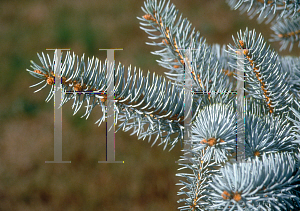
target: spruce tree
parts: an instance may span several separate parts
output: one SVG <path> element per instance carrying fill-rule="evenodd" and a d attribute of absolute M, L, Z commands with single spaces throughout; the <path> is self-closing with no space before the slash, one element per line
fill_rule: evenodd
<path fill-rule="evenodd" d="M 180 15 L 174 4 L 161 0 L 146 0 L 142 9 L 145 14 L 138 18 L 142 29 L 156 42 L 146 43 L 161 48 L 151 53 L 161 56 L 157 63 L 167 69 L 165 77 L 161 76 L 146 74 L 139 70 L 113 63 L 109 65 L 107 60 L 103 63 L 96 58 L 84 60 L 84 54 L 80 59 L 69 51 L 63 56 L 61 80 L 63 94 L 61 106 L 70 100 L 75 100 L 72 107 L 75 115 L 86 100 L 87 101 L 86 112 L 82 117 L 88 117 L 95 106 L 101 106 L 104 115 L 98 121 L 99 125 L 107 118 L 105 111 L 108 98 L 105 92 L 112 80 L 106 77 L 109 70 L 114 70 L 114 79 L 116 124 L 125 131 L 133 129 L 133 134 L 153 142 L 152 146 L 159 140 L 161 145 L 170 150 L 178 143 L 183 143 L 185 133 L 190 133 L 189 147 L 182 150 L 183 154 L 180 161 L 189 161 L 179 163 L 180 188 L 177 194 L 183 197 L 178 201 L 180 210 L 300 210 L 299 190 L 300 172 L 300 101 L 300 58 L 288 56 L 281 56 L 270 47 L 261 34 L 257 34 L 255 30 L 240 30 L 233 38 L 233 43 L 227 46 L 209 45 L 199 32 L 192 28 L 191 23 Z M 253 17 L 258 13 L 258 22 L 271 22 L 274 33 L 272 41 L 281 41 L 281 51 L 290 44 L 290 48 L 299 41 L 300 27 L 299 11 L 300 7 L 299 1 L 279 0 L 226 0 L 233 9 L 239 9 Z M 42 80 L 31 87 L 45 83 L 37 92 L 49 85 L 51 89 L 46 101 L 49 102 L 53 96 L 55 62 L 49 55 L 38 54 L 40 65 L 32 61 L 31 70 L 27 69 L 30 74 Z M 245 83 L 245 112 L 242 121 L 243 128 L 237 126 L 241 116 L 233 88 L 235 83 L 233 78 Z M 190 131 L 185 130 L 185 110 L 186 74 L 192 81 L 191 90 Z M 237 149 L 237 135 L 244 135 L 244 149 Z M 244 162 L 234 162 L 239 150 L 243 150 L 245 158 Z M 242 59 L 243 77 L 236 72 Z M 95 90 L 99 94 L 92 94 Z M 77 94 L 84 92 L 84 96 Z"/>

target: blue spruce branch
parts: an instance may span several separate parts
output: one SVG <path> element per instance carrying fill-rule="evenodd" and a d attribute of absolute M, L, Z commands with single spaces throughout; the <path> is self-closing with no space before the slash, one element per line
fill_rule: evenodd
<path fill-rule="evenodd" d="M 247 12 L 251 19 L 258 14 L 259 14 L 257 19 L 259 23 L 267 19 L 266 24 L 272 21 L 271 28 L 274 32 L 273 37 L 270 41 L 280 41 L 281 46 L 280 51 L 286 49 L 290 42 L 290 50 L 291 52 L 294 43 L 299 42 L 297 47 L 300 47 L 299 37 L 300 31 L 299 19 L 300 15 L 300 2 L 297 0 L 227 0 L 227 2 L 232 9 L 239 9 L 242 13 Z"/>
<path fill-rule="evenodd" d="M 231 89 L 232 84 L 230 84 L 228 78 L 222 70 L 227 70 L 226 67 L 222 68 L 215 53 L 212 51 L 212 47 L 208 45 L 203 37 L 200 37 L 200 33 L 191 28 L 191 24 L 185 17 L 183 20 L 181 14 L 177 21 L 178 10 L 175 9 L 175 5 L 165 1 L 158 1 L 146 0 L 142 9 L 146 13 L 142 18 L 138 17 L 139 20 L 143 21 L 140 28 L 150 35 L 149 40 L 157 39 L 160 41 L 158 42 L 147 43 L 147 44 L 161 47 L 162 49 L 151 53 L 161 56 L 161 60 L 157 60 L 158 64 L 169 70 L 165 73 L 167 77 L 180 83 L 184 82 L 185 60 L 186 50 L 190 48 L 191 50 L 192 66 L 191 70 L 192 78 L 194 82 L 193 87 L 194 91 L 203 91 L 210 92 L 215 91 L 220 92 L 224 92 Z M 158 34 L 154 34 L 151 32 L 158 32 Z M 218 76 L 218 83 L 216 83 L 216 79 Z M 150 29 L 144 27 L 151 27 Z"/>
<path fill-rule="evenodd" d="M 288 152 L 295 153 L 297 149 L 298 145 L 295 143 L 295 139 L 292 134 L 292 128 L 287 121 L 288 120 L 283 120 L 278 117 L 266 116 L 262 119 L 252 114 L 246 116 L 246 120 L 245 129 L 246 133 L 245 140 L 245 149 L 246 157 L 252 158 L 261 156 L 262 154 L 280 152 Z"/>
<path fill-rule="evenodd" d="M 299 40 L 300 34 L 300 17 L 292 19 L 283 19 L 278 21 L 270 27 L 274 32 L 274 34 L 270 35 L 273 37 L 269 40 L 272 41 L 279 41 L 281 45 L 280 51 L 281 50 L 283 50 L 287 48 L 290 43 L 290 47 L 289 50 L 291 51 L 293 47 L 294 43 L 298 42 L 298 49 L 300 46 L 300 38 Z"/>
<path fill-rule="evenodd" d="M 253 159 L 251 163 L 228 164 L 224 167 L 221 168 L 221 175 L 217 175 L 213 176 L 212 181 L 209 183 L 210 187 L 207 192 L 212 202 L 210 208 L 214 209 L 217 208 L 224 210 L 237 210 L 241 211 L 246 210 L 297 210 L 298 206 L 293 204 L 294 200 L 299 204 L 299 198 L 290 191 L 300 186 L 299 181 L 300 170 L 296 167 L 294 158 L 288 153 L 283 153 L 281 154 L 270 154 L 269 156 L 263 155 L 262 160 L 257 158 Z"/>
<path fill-rule="evenodd" d="M 152 136 L 157 136 L 153 144 L 160 138 L 161 144 L 165 144 L 164 150 L 167 145 L 171 145 L 171 150 L 177 142 L 183 140 L 183 132 L 184 108 L 183 104 L 184 96 L 183 90 L 160 76 L 155 76 L 155 72 L 151 78 L 149 70 L 146 77 L 142 75 L 142 71 L 134 69 L 133 75 L 130 67 L 126 68 L 120 64 L 116 67 L 114 63 L 112 69 L 116 69 L 114 78 L 115 82 L 115 109 L 116 113 L 115 124 L 122 122 L 117 131 L 121 128 L 126 131 L 133 129 L 133 134 L 137 134 L 139 138 L 144 138 L 149 135 L 149 142 Z M 107 85 L 108 81 L 106 77 L 108 70 L 107 59 L 103 65 L 97 58 L 88 59 L 88 63 L 86 66 L 83 55 L 80 61 L 73 52 L 72 57 L 68 51 L 62 66 L 61 80 L 62 86 L 62 103 L 60 107 L 70 100 L 74 100 L 72 108 L 75 115 L 82 106 L 85 100 L 87 101 L 86 112 L 82 117 L 88 118 L 93 108 L 98 105 L 102 108 L 103 115 L 97 122 L 100 124 L 105 121 L 105 103 L 107 100 Z M 42 66 L 38 65 L 32 61 L 32 70 L 26 70 L 33 76 L 43 80 L 32 87 L 36 86 L 44 82 L 44 86 L 34 92 L 39 91 L 49 85 L 51 89 L 46 100 L 48 103 L 53 96 L 54 82 L 54 63 L 47 54 L 48 62 L 43 52 L 41 56 L 38 54 Z M 201 106 L 199 98 L 192 102 L 193 115 L 192 119 L 196 117 L 197 111 Z M 169 136 L 177 132 L 177 137 L 172 141 Z M 93 94 L 94 90 L 99 94 Z M 125 78 L 125 73 L 127 76 L 127 81 Z M 144 125 L 148 125 L 146 130 Z M 84 95 L 79 93 L 85 92 Z M 66 94 L 68 92 L 72 94 Z"/>
<path fill-rule="evenodd" d="M 145 77 L 141 70 L 126 68 L 120 64 L 108 65 L 107 60 L 103 63 L 96 58 L 84 60 L 84 54 L 80 59 L 73 53 L 67 52 L 62 63 L 61 79 L 63 98 L 60 107 L 70 100 L 73 100 L 74 116 L 87 100 L 86 111 L 82 117 L 88 118 L 95 107 L 100 106 L 104 115 L 96 122 L 100 125 L 106 118 L 105 103 L 109 103 L 106 94 L 108 85 L 114 80 L 116 124 L 125 131 L 133 130 L 132 134 L 137 134 L 139 139 L 148 137 L 149 142 L 155 137 L 152 146 L 160 139 L 159 145 L 170 146 L 170 150 L 180 141 L 184 140 L 184 77 L 187 70 L 192 81 L 191 134 L 190 149 L 183 149 L 184 154 L 179 160 L 188 160 L 190 163 L 179 163 L 182 167 L 176 176 L 181 177 L 178 195 L 183 197 L 177 202 L 182 204 L 177 209 L 187 210 L 299 210 L 300 178 L 300 59 L 288 56 L 282 57 L 269 47 L 260 34 L 257 38 L 255 30 L 240 31 L 233 39 L 235 45 L 221 46 L 217 44 L 209 45 L 199 33 L 192 30 L 190 22 L 181 16 L 177 19 L 178 11 L 173 4 L 164 0 L 146 0 L 142 9 L 146 15 L 137 18 L 141 21 L 141 28 L 152 38 L 160 41 L 148 43 L 163 49 L 151 53 L 161 56 L 157 63 L 169 70 L 165 72 L 167 79 L 148 72 Z M 299 7 L 298 1 L 229 0 L 231 7 L 246 9 L 251 14 L 259 13 L 259 18 L 273 18 L 277 15 L 276 21 L 283 17 L 297 20 Z M 46 101 L 51 100 L 55 83 L 54 60 L 42 53 L 39 57 L 40 65 L 32 61 L 31 70 L 26 70 L 33 76 L 41 80 L 31 88 L 43 84 L 35 93 L 50 85 L 51 89 Z M 245 82 L 245 108 L 244 121 L 238 113 L 235 96 L 230 93 L 233 86 L 232 77 Z M 237 154 L 236 145 L 237 136 L 244 135 L 240 122 L 245 122 L 245 163 L 232 163 Z M 274 28 L 277 37 L 286 39 L 284 44 L 297 41 L 298 37 L 297 32 L 288 38 L 283 35 L 299 29 L 292 22 L 290 26 L 291 31 L 285 31 L 278 26 Z M 236 64 L 241 56 L 244 62 L 244 79 L 234 73 L 237 69 Z M 107 72 L 111 73 L 107 79 Z"/>
<path fill-rule="evenodd" d="M 200 111 L 192 128 L 192 132 L 193 136 L 191 141 L 192 141 L 195 150 L 201 151 L 201 150 L 205 149 L 204 152 L 205 152 L 202 156 L 202 160 L 206 162 L 212 160 L 217 163 L 221 163 L 226 161 L 231 154 L 231 156 L 235 152 L 236 136 L 236 120 L 237 122 L 236 114 L 233 108 L 227 105 L 216 104 L 208 106 Z"/>
<path fill-rule="evenodd" d="M 292 93 L 290 92 L 290 88 L 287 83 L 284 83 L 284 79 L 288 73 L 282 71 L 281 64 L 275 51 L 271 50 L 269 46 L 267 47 L 261 34 L 256 39 L 256 34 L 255 30 L 249 32 L 247 28 L 244 33 L 241 30 L 238 34 L 236 40 L 234 37 L 235 46 L 229 45 L 229 50 L 234 58 L 238 59 L 239 54 L 244 54 L 245 72 L 247 78 L 246 81 L 246 90 L 249 94 L 249 96 L 252 96 L 257 99 L 265 99 L 265 105 L 268 109 L 270 113 L 282 112 L 288 110 L 288 106 L 292 103 L 293 99 Z M 242 51 L 237 51 L 236 49 L 240 49 Z M 233 64 L 233 67 L 238 67 Z M 241 80 L 240 78 L 237 79 Z"/>
<path fill-rule="evenodd" d="M 232 9 L 239 9 L 242 13 L 247 12 L 251 19 L 255 16 L 258 15 L 257 19 L 260 23 L 266 19 L 268 24 L 275 16 L 277 19 L 281 18 L 285 18 L 294 17 L 299 15 L 300 4 L 298 0 L 226 0 L 229 5 Z"/>

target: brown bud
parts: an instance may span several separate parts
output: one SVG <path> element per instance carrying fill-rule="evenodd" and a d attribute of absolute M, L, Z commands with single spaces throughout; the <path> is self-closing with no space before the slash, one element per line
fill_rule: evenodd
<path fill-rule="evenodd" d="M 212 137 L 213 138 L 209 138 L 207 142 L 208 142 L 208 145 L 212 147 L 214 145 L 217 143 L 217 139 Z"/>
<path fill-rule="evenodd" d="M 241 40 L 239 40 L 239 42 L 242 48 L 244 48 L 244 42 Z"/>
<path fill-rule="evenodd" d="M 201 143 L 204 144 L 202 143 L 206 143 L 208 142 L 204 139 L 201 141 L 199 142 Z"/>
<path fill-rule="evenodd" d="M 49 85 L 53 85 L 54 83 L 54 78 L 52 77 L 48 77 L 47 80 L 47 84 Z"/>
<path fill-rule="evenodd" d="M 66 81 L 66 77 L 61 77 L 61 83 L 63 84 L 67 83 L 64 81 Z"/>
<path fill-rule="evenodd" d="M 101 102 L 105 102 L 107 99 L 107 97 L 105 95 L 104 98 L 101 98 Z"/>
<path fill-rule="evenodd" d="M 230 194 L 226 191 L 223 191 L 222 196 L 222 197 L 224 200 L 228 200 L 230 198 Z"/>
<path fill-rule="evenodd" d="M 43 73 L 39 70 L 34 70 L 35 73 L 41 74 Z"/>
<path fill-rule="evenodd" d="M 256 157 L 260 156 L 260 152 L 259 151 L 255 151 L 254 154 L 254 156 L 258 156 Z"/>
<path fill-rule="evenodd" d="M 82 91 L 83 89 L 83 87 L 78 83 L 73 87 L 75 91 Z"/>
<path fill-rule="evenodd" d="M 146 19 L 146 20 L 150 20 L 155 22 L 155 19 L 149 14 L 147 14 L 142 17 Z"/>
<path fill-rule="evenodd" d="M 234 200 L 238 202 L 239 201 L 240 201 L 242 197 L 241 197 L 240 193 L 236 192 L 233 197 Z"/>

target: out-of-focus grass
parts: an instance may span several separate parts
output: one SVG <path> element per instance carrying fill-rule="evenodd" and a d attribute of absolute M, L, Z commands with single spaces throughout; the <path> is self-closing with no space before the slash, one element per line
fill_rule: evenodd
<path fill-rule="evenodd" d="M 46 52 L 45 48 L 69 48 L 80 56 L 85 53 L 87 57 L 97 56 L 103 60 L 107 53 L 98 51 L 99 48 L 123 48 L 124 50 L 115 52 L 116 60 L 126 66 L 130 65 L 162 75 L 164 70 L 154 61 L 159 58 L 149 53 L 156 49 L 146 45 L 147 36 L 139 27 L 139 22 L 135 17 L 144 15 L 140 8 L 144 4 L 141 0 L 119 1 L 88 0 L 60 1 L 56 0 L 48 1 L 14 1 L 0 1 L 0 62 L 1 66 L 0 77 L 1 98 L 0 107 L 0 210 L 109 210 L 176 210 L 179 187 L 175 186 L 179 179 L 175 177 L 178 166 L 175 162 L 181 154 L 179 144 L 170 152 L 162 151 L 162 147 L 152 147 L 145 141 L 137 140 L 136 136 L 129 136 L 130 133 L 118 132 L 116 136 L 116 160 L 124 160 L 125 164 L 98 164 L 97 160 L 105 160 L 105 125 L 98 127 L 94 124 L 101 114 L 96 108 L 88 120 L 80 118 L 84 111 L 73 116 L 71 108 L 72 102 L 68 102 L 63 108 L 63 160 L 71 160 L 72 164 L 45 164 L 44 161 L 53 159 L 53 100 L 48 104 L 44 102 L 49 90 L 49 88 L 34 94 L 30 86 L 38 81 L 24 70 L 30 67 L 30 59 L 39 62 L 36 53 Z M 238 16 L 238 11 L 230 11 L 224 1 L 188 0 L 174 0 L 173 2 L 184 16 L 188 18 L 207 40 L 210 44 L 214 43 L 227 44 L 231 41 L 231 35 L 240 29 L 244 30 L 246 26 L 254 28 L 268 38 L 270 31 L 265 25 L 258 25 L 255 20 L 250 21 L 246 15 Z M 272 44 L 276 50 L 279 45 Z M 293 54 L 298 51 L 294 47 Z M 282 56 L 289 52 L 281 52 Z"/>

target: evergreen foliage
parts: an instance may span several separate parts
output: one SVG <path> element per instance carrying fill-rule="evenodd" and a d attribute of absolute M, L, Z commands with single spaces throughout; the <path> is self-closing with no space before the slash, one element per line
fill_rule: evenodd
<path fill-rule="evenodd" d="M 73 99 L 74 116 L 86 100 L 86 112 L 82 117 L 88 118 L 95 106 L 101 106 L 104 115 L 96 122 L 100 125 L 105 119 L 105 104 L 108 100 L 105 91 L 114 76 L 116 124 L 125 131 L 133 129 L 132 134 L 137 134 L 138 138 L 148 138 L 149 142 L 154 138 L 152 146 L 160 139 L 159 145 L 169 146 L 171 150 L 176 144 L 184 140 L 184 92 L 185 74 L 187 70 L 193 82 L 192 86 L 191 129 L 191 149 L 181 150 L 186 153 L 179 160 L 189 160 L 189 163 L 179 163 L 183 167 L 177 170 L 184 171 L 175 175 L 184 178 L 177 184 L 182 186 L 177 194 L 183 197 L 178 201 L 180 210 L 299 210 L 300 152 L 300 58 L 287 56 L 281 57 L 266 43 L 261 35 L 257 36 L 255 30 L 239 31 L 233 39 L 234 45 L 222 46 L 217 44 L 209 45 L 182 15 L 178 16 L 178 11 L 173 4 L 164 0 L 146 0 L 142 9 L 146 15 L 137 18 L 141 21 L 141 28 L 148 34 L 150 39 L 159 41 L 146 44 L 162 48 L 152 53 L 161 57 L 158 64 L 167 69 L 165 77 L 155 75 L 151 76 L 149 71 L 145 77 L 141 70 L 128 68 L 114 63 L 110 66 L 115 74 L 106 78 L 109 68 L 107 60 L 103 63 L 96 58 L 84 60 L 84 54 L 80 59 L 73 53 L 67 52 L 62 63 L 61 81 L 63 94 L 62 105 Z M 252 16 L 259 14 L 258 21 L 273 20 L 274 40 L 282 42 L 282 50 L 290 43 L 299 42 L 299 10 L 300 5 L 298 1 L 268 0 L 227 0 L 231 8 L 239 8 Z M 232 91 L 233 84 L 229 79 L 233 77 L 245 83 L 245 153 L 246 163 L 232 163 L 236 154 L 236 136 L 242 134 L 242 128 L 237 127 L 238 108 L 235 95 Z M 38 55 L 41 65 L 31 61 L 33 70 L 26 69 L 33 76 L 42 80 L 31 87 L 45 83 L 36 93 L 50 84 L 51 90 L 45 101 L 50 102 L 53 95 L 55 76 L 53 71 L 55 67 L 54 60 L 43 54 Z M 244 79 L 236 74 L 237 62 L 242 57 L 244 64 Z"/>
<path fill-rule="evenodd" d="M 266 24 L 271 22 L 271 28 L 274 32 L 273 37 L 270 41 L 280 41 L 281 45 L 280 50 L 286 49 L 290 43 L 290 50 L 292 50 L 294 43 L 299 42 L 297 47 L 300 47 L 300 18 L 299 14 L 300 6 L 300 2 L 297 0 L 226 0 L 232 9 L 239 9 L 242 13 L 247 11 L 248 15 L 252 18 L 258 15 L 257 19 L 259 23 L 260 23 L 266 20 Z"/>

